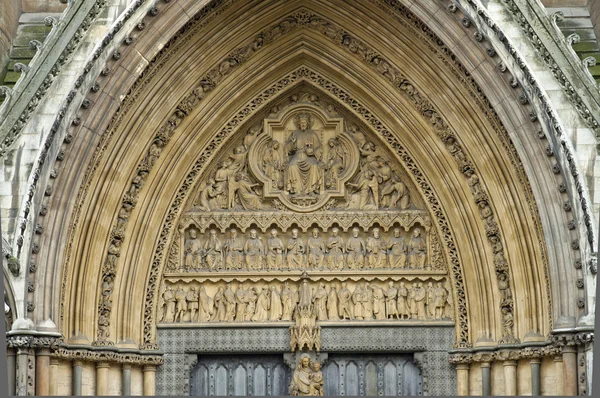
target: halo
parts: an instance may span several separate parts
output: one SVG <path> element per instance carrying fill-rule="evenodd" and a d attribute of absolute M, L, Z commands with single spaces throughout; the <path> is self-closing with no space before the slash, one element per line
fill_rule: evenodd
<path fill-rule="evenodd" d="M 300 120 L 304 117 L 307 121 L 308 126 L 307 129 L 311 129 L 313 125 L 314 122 L 313 117 L 311 113 L 305 112 L 307 113 L 299 113 L 294 116 L 294 124 L 297 129 L 300 129 Z"/>

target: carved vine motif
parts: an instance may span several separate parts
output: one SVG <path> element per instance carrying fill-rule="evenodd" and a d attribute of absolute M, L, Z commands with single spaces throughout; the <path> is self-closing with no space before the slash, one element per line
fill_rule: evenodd
<path fill-rule="evenodd" d="M 285 322 L 298 321 L 304 317 L 300 308 L 308 309 L 308 313 L 314 312 L 316 321 L 320 322 L 367 321 L 399 321 L 406 320 L 431 321 L 452 320 L 455 306 L 445 276 L 433 277 L 399 277 L 374 279 L 334 277 L 318 281 L 308 280 L 308 274 L 294 278 L 279 278 L 271 280 L 254 278 L 244 281 L 241 277 L 229 282 L 219 278 L 214 281 L 200 277 L 186 278 L 185 282 L 175 277 L 166 279 L 161 290 L 160 306 L 157 320 L 161 323 Z"/>

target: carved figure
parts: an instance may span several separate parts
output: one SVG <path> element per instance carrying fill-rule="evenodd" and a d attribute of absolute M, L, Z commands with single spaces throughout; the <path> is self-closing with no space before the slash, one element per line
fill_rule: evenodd
<path fill-rule="evenodd" d="M 325 186 L 328 188 L 333 188 L 337 187 L 338 180 L 341 173 L 345 167 L 345 152 L 338 139 L 336 138 L 331 138 L 328 142 L 328 150 L 326 167 L 327 171 L 325 178 Z"/>
<path fill-rule="evenodd" d="M 444 309 L 446 302 L 446 289 L 443 288 L 441 282 L 438 282 L 434 291 L 434 307 L 435 311 L 434 315 L 436 320 L 442 319 L 444 314 Z"/>
<path fill-rule="evenodd" d="M 398 306 L 397 308 L 398 293 L 398 289 L 394 287 L 394 284 L 391 280 L 388 284 L 389 288 L 385 291 L 386 305 L 386 311 L 388 319 L 393 319 L 394 315 L 399 320 Z"/>
<path fill-rule="evenodd" d="M 376 285 L 374 285 L 373 290 L 373 312 L 376 320 L 386 320 L 386 304 L 385 293 L 383 289 Z"/>
<path fill-rule="evenodd" d="M 312 392 L 311 390 L 312 382 L 312 370 L 310 367 L 310 359 L 308 354 L 302 354 L 301 358 L 298 365 L 294 371 L 290 385 L 290 396 L 310 396 Z"/>
<path fill-rule="evenodd" d="M 365 311 L 364 319 L 369 320 L 373 319 L 374 310 L 373 305 L 374 301 L 373 290 L 368 282 L 363 285 L 363 290 L 364 294 L 363 298 L 364 306 L 364 313 Z"/>
<path fill-rule="evenodd" d="M 352 230 L 352 236 L 348 240 L 346 246 L 346 250 L 347 254 L 346 259 L 347 264 L 350 269 L 357 269 L 362 268 L 364 263 L 365 243 L 363 239 L 359 235 L 359 228 L 355 226 Z"/>
<path fill-rule="evenodd" d="M 196 312 L 198 311 L 199 304 L 198 302 L 199 296 L 195 288 L 196 287 L 191 287 L 189 292 L 187 294 L 187 306 L 190 311 L 190 320 L 191 322 L 195 322 L 197 320 L 196 316 L 197 316 Z"/>
<path fill-rule="evenodd" d="M 174 322 L 175 313 L 176 309 L 176 303 L 175 292 L 170 288 L 172 287 L 167 287 L 163 294 L 163 298 L 165 305 L 164 317 L 163 320 L 168 323 Z"/>
<path fill-rule="evenodd" d="M 312 365 L 312 381 L 310 391 L 310 396 L 324 396 L 324 391 L 323 386 L 324 384 L 323 375 L 320 369 L 320 363 L 316 361 Z"/>
<path fill-rule="evenodd" d="M 185 258 L 184 261 L 186 271 L 192 269 L 196 269 L 200 268 L 202 247 L 200 241 L 197 237 L 197 233 L 196 229 L 191 229 L 189 232 L 189 237 L 186 241 L 184 245 Z"/>
<path fill-rule="evenodd" d="M 235 320 L 238 321 L 244 321 L 245 319 L 246 307 L 248 303 L 248 291 L 244 289 L 242 285 L 239 285 L 237 291 L 236 290 L 235 295 L 237 306 L 237 310 Z"/>
<path fill-rule="evenodd" d="M 338 303 L 338 294 L 335 286 L 332 286 L 329 293 L 327 297 L 327 314 L 329 320 L 339 320 Z"/>
<path fill-rule="evenodd" d="M 298 234 L 299 232 L 297 228 L 292 229 L 292 234 L 291 238 L 287 241 L 287 264 L 290 269 L 297 269 L 302 267 L 304 263 L 305 246 L 303 241 L 299 238 Z"/>
<path fill-rule="evenodd" d="M 280 145 L 278 141 L 273 140 L 268 147 L 262 159 L 263 164 L 263 170 L 266 176 L 271 180 L 274 187 L 281 189 L 283 188 L 283 175 L 282 173 L 283 167 L 282 159 L 279 150 Z"/>
<path fill-rule="evenodd" d="M 311 306 L 313 300 L 312 299 L 312 293 L 309 286 L 306 278 L 304 278 L 301 285 L 300 284 L 299 293 L 299 307 L 306 308 Z"/>
<path fill-rule="evenodd" d="M 413 283 L 413 285 L 409 288 L 408 289 L 408 304 L 410 315 L 410 319 L 417 319 L 418 313 L 417 303 L 416 303 L 415 299 L 416 295 L 416 291 L 418 283 Z"/>
<path fill-rule="evenodd" d="M 411 269 L 420 268 L 424 268 L 427 258 L 426 248 L 426 244 L 425 240 L 421 236 L 421 232 L 420 228 L 416 228 L 413 233 L 413 236 L 409 244 L 409 266 Z"/>
<path fill-rule="evenodd" d="M 226 306 L 224 290 L 222 286 L 220 286 L 215 294 L 214 299 L 215 310 L 211 319 L 211 321 L 225 321 L 227 312 L 226 311 Z"/>
<path fill-rule="evenodd" d="M 435 314 L 434 305 L 435 295 L 433 285 L 433 283 L 429 281 L 428 286 L 425 290 L 426 290 L 425 303 L 425 313 L 427 318 L 434 318 Z"/>
<path fill-rule="evenodd" d="M 414 289 L 415 293 L 414 294 L 414 301 L 416 305 L 417 313 L 417 319 L 422 320 L 426 319 L 425 304 L 426 292 L 421 283 L 416 283 Z"/>
<path fill-rule="evenodd" d="M 236 307 L 236 299 L 235 294 L 231 288 L 231 284 L 228 283 L 225 290 L 223 294 L 225 302 L 225 321 L 233 321 L 235 317 Z"/>
<path fill-rule="evenodd" d="M 316 291 L 313 296 L 313 300 L 318 321 L 323 321 L 328 319 L 327 314 L 327 296 L 328 294 L 325 287 L 325 283 L 321 283 L 319 287 Z"/>
<path fill-rule="evenodd" d="M 201 285 L 199 293 L 199 307 L 198 322 L 207 322 L 211 319 L 214 312 L 214 303 L 212 298 L 206 294 L 205 287 Z"/>
<path fill-rule="evenodd" d="M 243 265 L 244 251 L 244 245 L 242 239 L 237 236 L 237 231 L 234 229 L 230 229 L 230 237 L 226 241 L 224 246 L 225 252 L 225 266 L 227 270 L 237 270 L 241 269 Z"/>
<path fill-rule="evenodd" d="M 218 208 L 225 209 L 229 208 L 230 198 L 230 190 L 231 180 L 233 175 L 231 167 L 232 163 L 231 159 L 227 159 L 222 162 L 220 168 L 215 172 L 214 183 L 214 195 L 218 203 Z"/>
<path fill-rule="evenodd" d="M 509 340 L 513 337 L 513 333 L 514 319 L 512 314 L 507 307 L 502 307 L 501 311 L 503 316 L 502 319 L 503 335 L 503 339 L 505 339 Z"/>
<path fill-rule="evenodd" d="M 356 288 L 352 294 L 352 300 L 354 307 L 354 318 L 359 320 L 363 320 L 366 315 L 366 307 L 365 309 L 367 299 L 365 290 L 361 284 L 357 284 Z"/>
<path fill-rule="evenodd" d="M 215 187 L 215 181 L 211 178 L 206 182 L 200 192 L 199 198 L 199 202 L 197 205 L 200 210 L 205 211 L 211 211 L 214 207 L 213 202 L 217 195 L 217 191 Z"/>
<path fill-rule="evenodd" d="M 223 268 L 223 252 L 222 245 L 217 235 L 217 230 L 211 229 L 209 233 L 209 239 L 205 243 L 203 250 L 204 257 L 210 271 Z"/>
<path fill-rule="evenodd" d="M 406 316 L 406 320 L 410 318 L 410 308 L 408 298 L 409 294 L 408 290 L 403 282 L 401 282 L 398 289 L 398 302 L 397 300 L 398 308 L 398 313 L 401 320 Z"/>
<path fill-rule="evenodd" d="M 270 309 L 271 313 L 270 314 L 270 321 L 276 321 L 281 320 L 283 314 L 282 301 L 281 296 L 276 286 L 271 286 L 271 292 L 270 297 L 271 295 Z"/>
<path fill-rule="evenodd" d="M 176 312 L 174 322 L 182 322 L 184 316 L 187 311 L 187 295 L 184 289 L 180 286 L 175 293 L 175 297 L 177 301 L 176 308 Z"/>
<path fill-rule="evenodd" d="M 295 292 L 290 288 L 289 284 L 286 280 L 282 289 L 281 298 L 283 306 L 282 315 L 281 319 L 284 321 L 288 321 L 292 320 L 293 313 L 296 303 Z"/>
<path fill-rule="evenodd" d="M 315 131 L 311 130 L 312 124 L 312 116 L 309 114 L 299 114 L 294 119 L 297 130 L 291 133 L 286 142 L 285 147 L 285 151 L 288 156 L 288 160 L 286 180 L 286 189 L 292 194 L 301 195 L 318 194 L 320 190 L 322 179 L 321 172 L 322 164 L 321 159 L 322 153 L 321 142 L 319 137 Z"/>
<path fill-rule="evenodd" d="M 340 270 L 344 268 L 344 256 L 345 250 L 343 238 L 339 234 L 339 228 L 335 227 L 332 230 L 332 234 L 327 241 L 327 260 L 328 268 L 334 270 Z"/>
<path fill-rule="evenodd" d="M 237 194 L 238 201 L 244 210 L 261 210 L 265 208 L 262 203 L 262 199 L 253 189 L 261 184 L 255 183 L 251 183 L 247 175 L 243 173 L 237 173 L 232 187 L 234 194 Z"/>
<path fill-rule="evenodd" d="M 363 210 L 375 210 L 379 209 L 379 201 L 378 182 L 376 174 L 370 170 L 366 170 L 360 175 L 358 183 L 347 183 L 348 186 L 354 189 L 354 193 L 352 193 L 348 202 L 347 208 Z"/>
<path fill-rule="evenodd" d="M 259 295 L 258 288 L 254 287 L 249 289 L 248 299 L 248 303 L 246 308 L 245 321 L 251 321 L 255 313 L 257 300 Z"/>
<path fill-rule="evenodd" d="M 354 312 L 351 306 L 352 293 L 350 291 L 347 287 L 347 283 L 343 282 L 342 287 L 338 293 L 339 305 L 339 315 L 342 320 L 347 319 L 353 319 Z"/>
<path fill-rule="evenodd" d="M 246 265 L 248 269 L 254 270 L 258 270 L 262 269 L 262 264 L 264 253 L 264 247 L 262 241 L 257 236 L 257 232 L 254 228 L 250 232 L 250 238 L 246 242 L 244 247 L 245 259 Z"/>
<path fill-rule="evenodd" d="M 401 234 L 400 228 L 395 228 L 393 232 L 394 237 L 390 238 L 388 247 L 389 249 L 389 253 L 388 258 L 390 267 L 395 268 L 405 268 L 407 259 L 407 250 L 404 238 Z"/>
<path fill-rule="evenodd" d="M 373 236 L 368 238 L 366 245 L 367 261 L 369 268 L 383 268 L 387 263 L 387 244 L 384 239 L 380 236 L 379 232 L 379 228 L 374 228 L 372 232 Z"/>
<path fill-rule="evenodd" d="M 502 304 L 506 304 L 512 301 L 512 292 L 509 286 L 507 274 L 505 273 L 500 273 L 498 276 L 498 286 L 501 294 Z"/>
<path fill-rule="evenodd" d="M 308 240 L 307 244 L 308 250 L 308 266 L 313 269 L 317 268 L 321 269 L 323 266 L 325 250 L 325 244 L 323 240 L 319 235 L 319 231 L 316 227 L 312 231 L 312 236 Z"/>
<path fill-rule="evenodd" d="M 255 314 L 252 318 L 252 321 L 257 321 L 259 322 L 268 320 L 268 312 L 270 308 L 270 300 L 268 286 L 264 285 L 261 292 L 258 297 L 256 304 Z"/>
<path fill-rule="evenodd" d="M 277 235 L 277 230 L 272 228 L 270 237 L 267 241 L 267 253 L 266 260 L 267 266 L 269 270 L 278 270 L 282 268 L 283 262 L 283 258 L 284 246 L 282 241 Z"/>
<path fill-rule="evenodd" d="M 406 185 L 395 174 L 391 173 L 391 170 L 387 164 L 386 159 L 379 162 L 379 175 L 382 180 L 380 187 L 381 203 L 381 207 L 407 209 L 410 204 L 410 194 Z M 389 177 L 386 175 L 387 169 L 390 169 Z"/>

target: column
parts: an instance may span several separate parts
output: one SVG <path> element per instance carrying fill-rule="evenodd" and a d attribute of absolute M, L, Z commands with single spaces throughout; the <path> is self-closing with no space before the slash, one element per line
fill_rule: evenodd
<path fill-rule="evenodd" d="M 155 381 L 156 365 L 145 365 L 143 368 L 143 396 L 155 396 Z"/>
<path fill-rule="evenodd" d="M 131 394 L 131 364 L 125 363 L 123 363 L 122 368 L 122 395 L 125 396 L 130 396 Z"/>
<path fill-rule="evenodd" d="M 491 394 L 491 364 L 488 362 L 482 362 L 481 364 L 482 378 L 482 395 L 485 396 L 490 396 Z"/>
<path fill-rule="evenodd" d="M 15 395 L 16 379 L 16 354 L 14 348 L 7 348 L 7 361 L 8 391 L 8 395 Z"/>
<path fill-rule="evenodd" d="M 457 376 L 457 394 L 460 396 L 470 396 L 469 389 L 469 374 L 470 364 L 456 364 Z"/>
<path fill-rule="evenodd" d="M 560 396 L 564 395 L 564 387 L 563 389 L 564 379 L 563 360 L 562 356 L 557 356 L 554 358 L 555 370 L 556 390 L 555 394 L 556 396 Z"/>
<path fill-rule="evenodd" d="M 83 365 L 81 360 L 73 360 L 73 375 L 72 382 L 73 380 L 72 396 L 82 396 L 82 369 Z"/>
<path fill-rule="evenodd" d="M 96 365 L 96 395 L 103 396 L 108 395 L 108 382 L 109 370 L 110 366 L 108 362 L 98 362 Z"/>
<path fill-rule="evenodd" d="M 517 396 L 517 362 L 513 360 L 514 361 L 504 361 L 504 367 L 505 391 L 506 396 Z"/>
<path fill-rule="evenodd" d="M 537 396 L 541 395 L 541 386 L 540 367 L 541 361 L 538 357 L 530 360 L 531 374 L 531 387 L 533 396 Z"/>
<path fill-rule="evenodd" d="M 36 359 L 36 367 L 35 390 L 35 394 L 38 396 L 45 396 L 49 395 L 50 391 L 49 387 L 50 381 L 50 352 L 49 348 L 42 348 L 37 352 Z"/>
<path fill-rule="evenodd" d="M 16 363 L 17 361 L 16 382 L 16 395 L 21 396 L 27 395 L 27 382 L 28 360 L 29 352 L 28 348 L 18 348 L 17 352 L 17 356 Z"/>
<path fill-rule="evenodd" d="M 572 346 L 564 346 L 562 351 L 563 355 L 563 395 L 570 396 L 574 396 L 578 395 L 577 365 L 577 351 L 576 347 Z"/>
<path fill-rule="evenodd" d="M 51 358 L 50 361 L 50 370 L 49 391 L 49 395 L 53 396 L 57 396 L 58 394 L 58 376 L 59 360 L 56 358 Z"/>

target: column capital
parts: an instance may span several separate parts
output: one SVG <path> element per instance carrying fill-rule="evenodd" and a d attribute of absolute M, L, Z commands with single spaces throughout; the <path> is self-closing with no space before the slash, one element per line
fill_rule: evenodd
<path fill-rule="evenodd" d="M 503 366 L 511 366 L 516 367 L 517 365 L 517 361 L 513 360 L 507 360 L 503 362 Z"/>
<path fill-rule="evenodd" d="M 103 368 L 110 368 L 110 364 L 107 362 L 100 362 L 96 363 L 96 365 L 97 370 L 98 369 Z"/>
<path fill-rule="evenodd" d="M 491 363 L 489 362 L 481 362 L 481 367 L 483 368 L 487 368 L 491 367 Z"/>
<path fill-rule="evenodd" d="M 530 364 L 541 364 L 541 358 L 533 358 L 531 359 L 530 360 Z"/>
<path fill-rule="evenodd" d="M 156 372 L 157 368 L 156 365 L 150 365 L 148 364 L 143 366 L 143 372 Z"/>
<path fill-rule="evenodd" d="M 456 364 L 456 369 L 459 370 L 469 370 L 470 368 L 470 364 L 468 363 L 460 363 Z"/>

